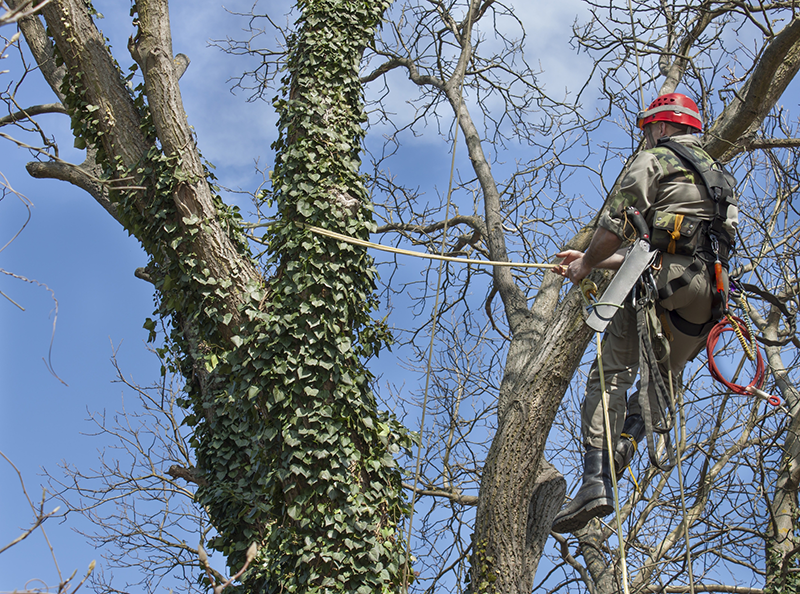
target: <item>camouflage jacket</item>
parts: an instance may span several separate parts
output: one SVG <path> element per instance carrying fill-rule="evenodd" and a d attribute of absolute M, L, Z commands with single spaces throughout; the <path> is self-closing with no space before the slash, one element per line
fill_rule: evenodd
<path fill-rule="evenodd" d="M 632 239 L 630 229 L 623 229 L 625 218 L 623 212 L 626 207 L 634 206 L 641 211 L 651 229 L 656 212 L 688 215 L 711 221 L 714 214 L 714 203 L 709 197 L 702 179 L 672 151 L 665 147 L 657 147 L 640 152 L 633 159 L 622 181 L 619 191 L 610 198 L 600 216 L 599 224 L 622 239 Z M 699 139 L 692 135 L 679 135 L 671 139 L 689 148 L 710 164 L 714 161 L 702 148 Z M 734 206 L 729 206 L 724 227 L 733 238 L 733 228 L 738 222 L 738 212 Z"/>

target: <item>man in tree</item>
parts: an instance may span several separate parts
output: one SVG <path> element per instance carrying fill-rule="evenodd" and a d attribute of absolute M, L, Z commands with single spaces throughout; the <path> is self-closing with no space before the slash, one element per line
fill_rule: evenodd
<path fill-rule="evenodd" d="M 669 355 L 657 366 L 666 386 L 676 385 L 671 378 L 680 378 L 685 364 L 699 353 L 712 326 L 721 315 L 727 289 L 727 265 L 737 219 L 731 176 L 715 174 L 722 183 L 710 192 L 698 170 L 713 170 L 714 161 L 704 150 L 695 134 L 703 129 L 698 108 L 691 99 L 682 94 L 672 93 L 658 97 L 638 119 L 645 136 L 645 149 L 633 159 L 619 189 L 600 216 L 597 229 L 585 253 L 569 249 L 557 255 L 565 259 L 555 272 L 578 284 L 595 268 L 618 269 L 624 260 L 623 240 L 631 237 L 632 225 L 625 213 L 632 206 L 643 215 L 651 231 L 651 246 L 660 250 L 654 269 L 657 293 L 656 312 L 669 343 Z M 645 425 L 637 389 L 626 404 L 626 395 L 638 372 L 640 359 L 636 312 L 630 298 L 612 320 L 602 345 L 602 366 L 608 398 L 608 411 L 617 471 L 626 467 L 634 455 L 636 443 L 645 438 Z M 583 483 L 571 502 L 556 516 L 552 529 L 560 533 L 577 531 L 595 517 L 608 515 L 614 509 L 611 469 L 607 446 L 599 369 L 596 361 L 588 377 L 582 409 L 582 436 L 585 449 Z M 722 295 L 716 288 L 714 262 L 722 263 Z M 690 151 L 679 157 L 680 146 Z M 678 148 L 668 146 L 671 140 Z"/>

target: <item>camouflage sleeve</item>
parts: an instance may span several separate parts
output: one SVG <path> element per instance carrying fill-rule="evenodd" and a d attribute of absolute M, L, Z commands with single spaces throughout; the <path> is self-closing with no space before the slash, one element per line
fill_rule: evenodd
<path fill-rule="evenodd" d="M 622 180 L 619 190 L 607 200 L 597 224 L 613 233 L 621 239 L 625 239 L 624 221 L 625 223 L 624 209 L 629 206 L 636 206 L 645 216 L 656 197 L 659 179 L 662 175 L 662 170 L 656 157 L 648 151 L 642 151 L 634 158 Z"/>

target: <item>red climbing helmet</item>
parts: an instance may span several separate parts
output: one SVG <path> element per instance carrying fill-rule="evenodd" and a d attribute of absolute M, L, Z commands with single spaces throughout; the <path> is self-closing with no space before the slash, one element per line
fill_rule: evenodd
<path fill-rule="evenodd" d="M 643 129 L 645 125 L 657 121 L 663 121 L 690 126 L 700 131 L 702 130 L 699 109 L 692 99 L 680 93 L 670 93 L 658 97 L 655 101 L 653 101 L 647 110 L 638 114 L 638 128 Z"/>

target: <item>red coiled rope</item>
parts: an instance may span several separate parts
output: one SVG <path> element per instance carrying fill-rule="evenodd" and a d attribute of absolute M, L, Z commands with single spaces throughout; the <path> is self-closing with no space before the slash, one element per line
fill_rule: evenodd
<path fill-rule="evenodd" d="M 713 378 L 723 384 L 734 393 L 744 395 L 752 395 L 756 393 L 765 394 L 761 391 L 765 378 L 765 364 L 760 350 L 757 344 L 752 338 L 745 322 L 736 316 L 731 315 L 724 318 L 712 328 L 707 339 L 707 353 L 709 370 Z M 721 335 L 725 332 L 733 332 L 738 333 L 731 323 L 736 323 L 740 331 L 756 354 L 756 367 L 755 376 L 747 386 L 739 385 L 725 379 L 717 367 L 714 357 L 714 350 Z M 775 406 L 780 405 L 780 399 L 774 396 L 765 395 L 769 402 Z"/>

